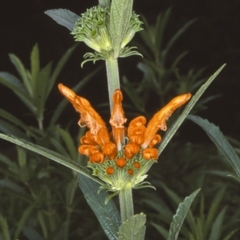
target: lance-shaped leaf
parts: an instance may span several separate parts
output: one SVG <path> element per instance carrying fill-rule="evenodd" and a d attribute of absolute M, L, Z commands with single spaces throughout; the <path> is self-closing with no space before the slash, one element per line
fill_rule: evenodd
<path fill-rule="evenodd" d="M 73 30 L 75 23 L 80 16 L 66 9 L 52 9 L 54 10 L 49 10 L 45 11 L 45 15 L 46 14 L 59 24 L 67 28 L 71 31 Z"/>
<path fill-rule="evenodd" d="M 207 120 L 199 117 L 197 116 L 191 115 L 187 117 L 189 119 L 200 126 L 206 133 L 213 142 L 217 147 L 220 152 L 221 152 L 231 165 L 238 176 L 240 177 L 240 160 L 233 148 L 224 136 L 218 127 L 211 123 Z"/>
<path fill-rule="evenodd" d="M 167 240 L 177 240 L 181 227 L 189 209 L 194 199 L 200 190 L 201 189 L 198 189 L 189 196 L 185 198 L 183 202 L 179 204 L 179 206 L 175 215 L 173 216 L 173 220 L 170 226 L 169 234 Z"/>
<path fill-rule="evenodd" d="M 39 154 L 67 167 L 77 172 L 82 174 L 91 179 L 99 183 L 99 185 L 103 183 L 98 179 L 92 176 L 87 169 L 76 162 L 58 153 L 45 148 L 27 141 L 23 139 L 17 138 L 18 137 L 2 134 L 0 132 L 0 138 L 13 143 L 24 148 Z"/>
<path fill-rule="evenodd" d="M 103 190 L 98 193 L 100 185 L 99 184 L 84 176 L 80 174 L 79 173 L 78 178 L 79 186 L 81 189 L 88 203 L 98 219 L 104 231 L 110 240 L 118 240 L 117 233 L 120 223 L 120 215 L 118 210 L 113 200 L 114 199 L 110 199 L 107 204 L 105 204 L 105 200 L 108 196 L 108 195 L 105 190 Z"/>

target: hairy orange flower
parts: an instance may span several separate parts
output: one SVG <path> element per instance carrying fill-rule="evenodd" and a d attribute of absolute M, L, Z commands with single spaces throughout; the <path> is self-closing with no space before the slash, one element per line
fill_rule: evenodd
<path fill-rule="evenodd" d="M 167 131 L 166 121 L 175 110 L 187 102 L 192 97 L 190 93 L 181 95 L 174 98 L 164 107 L 156 113 L 146 126 L 146 118 L 143 116 L 138 116 L 131 121 L 127 129 L 124 126 L 126 120 L 122 106 L 123 96 L 120 89 L 115 90 L 113 97 L 113 106 L 109 123 L 112 128 L 111 135 L 108 131 L 105 123 L 100 116 L 86 99 L 80 96 L 76 95 L 73 91 L 62 84 L 58 85 L 60 91 L 72 104 L 76 111 L 80 113 L 80 119 L 78 123 L 80 127 L 87 126 L 89 130 L 81 137 L 80 142 L 79 152 L 89 158 L 88 166 L 94 170 L 94 174 L 99 176 L 103 181 L 112 186 L 112 190 L 121 189 L 125 185 L 124 181 L 131 181 L 134 187 L 139 184 L 146 176 L 145 174 L 153 163 L 157 160 L 159 154 L 155 144 L 161 143 L 161 136 L 156 133 L 160 130 Z M 127 176 L 123 177 L 125 172 Z M 130 175 L 133 180 L 129 179 Z"/>

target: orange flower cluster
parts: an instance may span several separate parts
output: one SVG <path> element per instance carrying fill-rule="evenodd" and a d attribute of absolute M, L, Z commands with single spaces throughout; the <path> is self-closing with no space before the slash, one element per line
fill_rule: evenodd
<path fill-rule="evenodd" d="M 79 148 L 80 153 L 89 157 L 89 162 L 100 164 L 104 163 L 106 159 L 114 160 L 117 167 L 124 168 L 128 161 L 138 154 L 141 154 L 141 157 L 146 160 L 156 160 L 158 157 L 158 150 L 153 147 L 161 141 L 161 136 L 157 133 L 159 129 L 165 131 L 167 130 L 166 121 L 177 108 L 181 106 L 189 100 L 191 96 L 190 93 L 181 95 L 176 97 L 172 100 L 164 107 L 156 113 L 146 126 L 146 120 L 144 116 L 138 116 L 131 121 L 127 129 L 124 126 L 127 120 L 125 117 L 122 105 L 123 98 L 121 90 L 117 89 L 113 95 L 113 108 L 111 113 L 110 124 L 113 132 L 109 133 L 105 123 L 97 112 L 93 108 L 89 102 L 84 98 L 75 94 L 73 91 L 62 84 L 58 85 L 60 91 L 72 104 L 76 111 L 80 113 L 80 119 L 78 123 L 80 127 L 88 126 L 89 130 L 80 140 L 81 144 Z M 114 173 L 114 168 L 110 166 L 106 168 L 106 173 L 110 175 Z M 141 167 L 139 161 L 134 161 L 133 166 L 137 169 Z M 133 170 L 128 168 L 128 174 L 132 176 Z"/>

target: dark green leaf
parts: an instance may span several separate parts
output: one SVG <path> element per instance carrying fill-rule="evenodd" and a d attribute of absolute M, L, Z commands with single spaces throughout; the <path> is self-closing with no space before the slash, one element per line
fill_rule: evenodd
<path fill-rule="evenodd" d="M 31 82 L 30 80 L 28 71 L 26 70 L 23 64 L 19 58 L 13 54 L 9 54 L 11 62 L 15 65 L 16 69 L 21 77 L 26 88 L 29 94 L 32 95 L 32 89 Z"/>
<path fill-rule="evenodd" d="M 37 113 L 37 119 L 42 119 L 45 105 L 47 98 L 47 96 L 46 95 L 49 90 L 49 77 L 51 72 L 52 64 L 50 61 L 44 68 L 40 70 L 36 76 L 36 79 L 33 79 L 33 98 L 34 104 L 37 110 L 36 115 Z"/>
<path fill-rule="evenodd" d="M 56 80 L 59 75 L 59 74 L 66 63 L 78 45 L 76 44 L 74 45 L 67 50 L 58 62 L 49 80 L 49 84 L 48 91 L 46 94 L 46 96 L 48 96 Z"/>
<path fill-rule="evenodd" d="M 27 130 L 28 127 L 18 118 L 6 111 L 2 109 L 0 109 L 0 117 L 4 118 L 10 122 L 13 123 L 18 126 L 24 129 L 25 130 Z"/>
<path fill-rule="evenodd" d="M 45 11 L 45 15 L 46 14 L 59 24 L 67 28 L 71 31 L 73 30 L 75 23 L 80 16 L 66 9 L 52 9 L 54 10 L 49 10 Z"/>
<path fill-rule="evenodd" d="M 222 230 L 222 225 L 226 210 L 227 210 L 227 207 L 224 207 L 218 215 L 213 224 L 211 229 L 211 233 L 209 239 L 210 240 L 220 240 L 220 238 Z"/>
<path fill-rule="evenodd" d="M 33 113 L 36 110 L 34 105 L 33 104 L 30 96 L 23 84 L 19 81 L 20 80 L 11 74 L 6 72 L 0 72 L 0 83 L 4 85 L 13 91 L 25 104 Z"/>
<path fill-rule="evenodd" d="M 0 133 L 0 138 L 13 143 L 17 145 L 22 147 L 39 154 L 46 157 L 75 171 L 82 174 L 91 179 L 101 184 L 103 183 L 98 179 L 92 176 L 86 168 L 77 163 L 77 162 L 67 158 L 66 157 L 59 154 L 58 153 L 45 148 L 29 142 L 23 139 L 20 139 L 16 137 L 8 135 L 5 135 Z"/>
<path fill-rule="evenodd" d="M 100 223 L 104 231 L 110 240 L 118 240 L 117 233 L 120 223 L 120 217 L 119 212 L 113 200 L 114 199 L 110 199 L 107 204 L 105 204 L 105 200 L 108 195 L 105 190 L 102 190 L 102 191 L 98 193 L 99 188 L 100 186 L 99 184 L 84 176 L 80 174 L 79 173 L 78 178 L 79 186 L 81 189 L 88 203 L 94 212 Z"/>
<path fill-rule="evenodd" d="M 0 119 L 0 132 L 2 132 L 6 134 L 14 135 L 21 138 L 27 138 L 27 135 L 17 127 L 11 123 L 6 121 L 2 119 Z"/>
<path fill-rule="evenodd" d="M 10 235 L 9 227 L 8 226 L 7 219 L 3 216 L 2 216 L 0 212 L 0 227 L 2 234 L 4 240 L 11 240 Z"/>
<path fill-rule="evenodd" d="M 153 222 L 151 224 L 155 227 L 158 232 L 162 235 L 164 239 L 167 239 L 168 235 L 168 231 L 160 225 L 157 224 Z"/>
<path fill-rule="evenodd" d="M 145 226 L 146 220 L 146 215 L 142 213 L 141 213 L 131 217 L 124 222 L 122 224 L 119 228 L 119 233 L 118 231 L 119 239 L 120 240 L 144 240 L 146 228 Z"/>
<path fill-rule="evenodd" d="M 40 59 L 39 55 L 39 51 L 38 44 L 35 44 L 32 50 L 30 60 L 31 58 L 31 69 L 32 81 L 34 78 L 35 80 L 40 69 L 40 63 L 39 59 Z"/>
<path fill-rule="evenodd" d="M 238 176 L 240 177 L 240 160 L 233 148 L 224 136 L 218 127 L 208 121 L 197 116 L 190 115 L 188 118 L 189 119 L 197 124 L 202 128 L 224 156 L 228 161 L 231 165 Z"/>
<path fill-rule="evenodd" d="M 183 202 L 181 203 L 180 204 L 175 215 L 173 216 L 173 220 L 170 226 L 169 234 L 167 239 L 170 240 L 177 240 L 181 227 L 189 209 L 194 199 L 200 190 L 201 189 L 198 189 L 189 196 L 185 198 Z"/>
<path fill-rule="evenodd" d="M 29 216 L 32 212 L 36 206 L 35 207 L 35 203 L 33 203 L 24 210 L 19 221 L 18 222 L 17 227 L 14 233 L 14 239 L 18 239 L 19 236 L 25 224 L 29 217 Z"/>

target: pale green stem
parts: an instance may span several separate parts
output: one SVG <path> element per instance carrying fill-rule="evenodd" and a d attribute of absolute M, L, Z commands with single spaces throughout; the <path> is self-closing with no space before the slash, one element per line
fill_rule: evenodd
<path fill-rule="evenodd" d="M 128 219 L 132 216 L 134 215 L 133 199 L 132 194 L 132 188 L 130 183 L 128 183 L 124 189 L 120 190 L 119 195 L 120 210 L 121 216 L 121 221 L 122 223 Z"/>
<path fill-rule="evenodd" d="M 120 88 L 119 73 L 118 67 L 118 63 L 117 58 L 110 58 L 106 60 L 107 79 L 108 87 L 109 101 L 110 107 L 110 111 L 111 111 L 113 106 L 112 99 L 113 94 L 115 90 Z"/>

